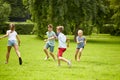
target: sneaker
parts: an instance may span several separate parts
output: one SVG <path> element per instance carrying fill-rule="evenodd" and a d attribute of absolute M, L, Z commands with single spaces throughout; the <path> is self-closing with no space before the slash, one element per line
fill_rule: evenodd
<path fill-rule="evenodd" d="M 44 61 L 45 60 L 48 60 L 49 58 L 50 57 L 45 57 Z"/>
<path fill-rule="evenodd" d="M 68 66 L 71 67 L 72 63 L 71 65 L 71 61 L 68 61 Z"/>
<path fill-rule="evenodd" d="M 19 64 L 22 65 L 22 60 L 20 56 L 19 60 Z"/>

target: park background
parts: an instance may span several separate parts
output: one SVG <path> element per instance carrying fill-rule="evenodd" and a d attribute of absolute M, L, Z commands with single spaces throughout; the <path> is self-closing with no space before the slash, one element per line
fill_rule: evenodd
<path fill-rule="evenodd" d="M 15 53 L 13 49 L 12 49 L 10 58 L 9 63 L 8 65 L 5 65 L 5 56 L 6 52 L 7 38 L 5 39 L 0 40 L 0 80 L 57 80 L 74 80 L 120 80 L 120 24 L 120 1 L 118 0 L 0 0 L 0 36 L 4 35 L 9 28 L 9 23 L 13 22 L 16 26 L 16 30 L 20 36 L 21 42 L 20 51 L 22 55 L 23 59 L 23 64 L 21 67 L 18 63 L 18 61 Z M 55 62 L 51 59 L 48 61 L 44 61 L 45 53 L 44 55 L 43 48 L 45 44 L 46 43 L 42 40 L 46 38 L 45 34 L 47 30 L 47 25 L 49 24 L 53 24 L 54 28 L 53 28 L 55 32 L 56 30 L 56 26 L 61 25 L 63 25 L 65 28 L 64 32 L 70 40 L 70 46 L 65 53 L 64 56 L 65 57 L 72 60 L 72 68 L 68 68 L 68 67 L 65 63 L 60 67 L 57 66 L 57 61 Z M 75 38 L 79 29 L 82 29 L 87 39 L 87 45 L 86 45 L 82 55 L 81 62 L 75 62 L 74 57 L 76 47 Z M 56 40 L 56 42 L 54 54 L 57 55 L 57 48 L 58 44 Z"/>

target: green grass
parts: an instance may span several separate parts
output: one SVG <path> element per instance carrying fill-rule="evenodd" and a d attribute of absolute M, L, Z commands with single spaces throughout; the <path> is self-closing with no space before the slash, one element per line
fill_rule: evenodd
<path fill-rule="evenodd" d="M 51 57 L 49 61 L 44 61 L 45 55 L 43 51 L 44 44 L 43 40 L 38 39 L 36 36 L 32 35 L 20 35 L 21 40 L 22 42 L 20 47 L 19 47 L 23 60 L 23 64 L 21 67 L 18 63 L 18 59 L 14 50 L 15 49 L 12 49 L 9 61 L 9 64 L 4 64 L 5 62 L 6 48 L 7 42 L 7 38 L 5 39 L 0 40 L 0 80 L 120 80 L 120 37 L 116 37 L 108 35 L 95 35 L 95 34 L 92 36 L 88 36 L 87 39 L 87 45 L 86 45 L 81 58 L 81 62 L 77 62 L 74 60 L 74 56 L 76 47 L 76 43 L 71 41 L 70 46 L 64 54 L 64 58 L 65 57 L 72 60 L 72 67 L 70 68 L 68 68 L 67 64 L 62 62 L 62 66 L 60 67 L 57 66 L 57 62 L 54 62 L 52 58 Z M 58 45 L 56 41 L 56 45 L 55 49 L 54 54 L 57 55 L 57 47 Z M 74 37 L 72 36 L 67 36 L 71 39 Z"/>

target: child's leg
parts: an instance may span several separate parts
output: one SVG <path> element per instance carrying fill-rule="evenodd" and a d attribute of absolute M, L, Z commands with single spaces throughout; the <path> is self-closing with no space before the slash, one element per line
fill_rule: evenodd
<path fill-rule="evenodd" d="M 62 56 L 63 52 L 67 49 L 63 48 L 59 48 L 58 57 L 58 65 L 60 65 L 60 62 L 61 60 L 65 62 L 70 66 L 71 66 L 71 62 L 65 58 L 63 57 Z"/>
<path fill-rule="evenodd" d="M 54 46 L 50 46 L 50 54 L 55 61 L 55 57 L 53 53 L 54 50 Z"/>
<path fill-rule="evenodd" d="M 76 49 L 75 58 L 76 62 L 77 61 L 77 57 L 79 50 L 80 49 Z"/>
<path fill-rule="evenodd" d="M 12 47 L 10 46 L 7 47 L 6 59 L 6 64 L 7 64 L 9 59 L 10 53 Z"/>
<path fill-rule="evenodd" d="M 70 61 L 63 57 L 58 57 L 58 59 L 63 61 L 67 63 Z"/>
<path fill-rule="evenodd" d="M 78 56 L 78 61 L 80 61 L 80 58 L 82 54 L 83 48 L 80 48 Z"/>
<path fill-rule="evenodd" d="M 19 57 L 19 64 L 22 65 L 22 61 L 20 53 L 18 49 L 18 45 L 14 45 L 14 48 L 18 57 Z"/>
<path fill-rule="evenodd" d="M 45 46 L 44 51 L 47 57 L 45 58 L 48 59 L 49 57 L 47 49 L 49 48 L 49 44 L 47 43 Z"/>
<path fill-rule="evenodd" d="M 58 57 L 58 66 L 60 66 L 60 59 Z"/>
<path fill-rule="evenodd" d="M 51 51 L 50 54 L 55 61 L 55 57 L 53 53 Z"/>
<path fill-rule="evenodd" d="M 20 53 L 18 49 L 18 45 L 14 45 L 14 48 L 18 57 L 20 58 L 21 57 Z"/>
<path fill-rule="evenodd" d="M 45 49 L 44 47 L 44 51 L 47 57 L 48 60 L 49 57 L 48 52 L 46 47 Z"/>

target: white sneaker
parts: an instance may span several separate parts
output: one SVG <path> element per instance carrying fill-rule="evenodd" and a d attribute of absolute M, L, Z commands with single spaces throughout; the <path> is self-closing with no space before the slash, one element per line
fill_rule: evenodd
<path fill-rule="evenodd" d="M 45 57 L 44 61 L 45 60 L 48 60 L 49 58 L 50 57 Z"/>
<path fill-rule="evenodd" d="M 68 66 L 71 67 L 72 66 L 71 61 L 69 59 Z"/>

